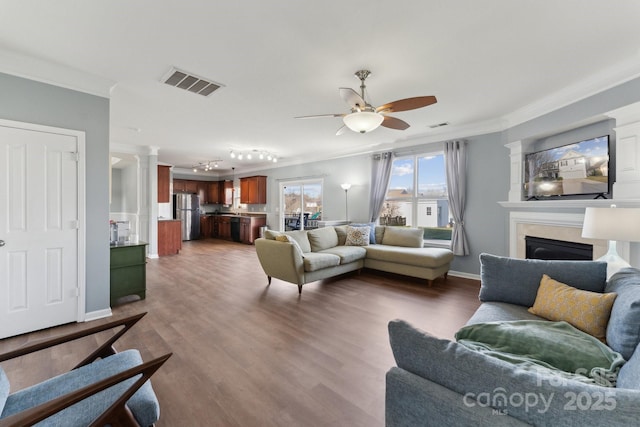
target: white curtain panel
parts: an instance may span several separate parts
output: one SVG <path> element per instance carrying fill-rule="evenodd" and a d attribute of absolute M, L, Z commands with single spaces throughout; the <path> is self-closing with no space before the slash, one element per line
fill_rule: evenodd
<path fill-rule="evenodd" d="M 464 219 L 466 198 L 466 141 L 447 141 L 444 147 L 446 166 L 446 174 L 449 204 L 450 210 L 454 219 L 454 224 L 451 241 L 451 249 L 456 256 L 464 256 L 469 255 L 469 246 L 466 235 L 464 223 Z"/>
<path fill-rule="evenodd" d="M 371 187 L 369 213 L 370 211 L 370 221 L 375 222 L 378 220 L 383 207 L 389 183 L 393 160 L 393 154 L 391 151 L 373 155 L 372 164 Z"/>

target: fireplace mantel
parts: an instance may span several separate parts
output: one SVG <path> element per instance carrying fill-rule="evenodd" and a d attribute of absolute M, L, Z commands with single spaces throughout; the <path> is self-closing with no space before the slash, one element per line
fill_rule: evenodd
<path fill-rule="evenodd" d="M 594 244 L 594 258 L 598 258 L 607 248 L 607 241 L 586 240 L 581 237 L 582 224 L 586 207 L 608 207 L 614 204 L 619 208 L 640 208 L 640 103 L 635 103 L 604 114 L 617 121 L 614 130 L 616 134 L 616 181 L 613 186 L 611 199 L 575 199 L 523 200 L 523 163 L 529 144 L 522 141 L 513 141 L 504 146 L 510 150 L 510 185 L 506 201 L 497 202 L 509 211 L 509 226 L 508 239 L 510 257 L 524 258 L 524 238 L 526 234 L 539 237 Z M 640 243 L 619 242 L 617 242 L 620 255 L 634 267 L 640 266 Z"/>
<path fill-rule="evenodd" d="M 613 203 L 619 208 L 640 208 L 640 199 L 571 199 L 567 200 L 559 199 L 553 200 L 542 200 L 520 201 L 503 201 L 497 202 L 503 207 L 511 209 L 519 209 L 551 211 L 583 209 L 587 207 L 610 207 Z"/>

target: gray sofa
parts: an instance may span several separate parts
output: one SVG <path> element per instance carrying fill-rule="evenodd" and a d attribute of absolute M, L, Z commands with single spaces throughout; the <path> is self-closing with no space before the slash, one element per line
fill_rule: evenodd
<path fill-rule="evenodd" d="M 447 275 L 454 254 L 448 249 L 423 247 L 423 230 L 418 228 L 376 226 L 370 225 L 372 237 L 361 246 L 348 245 L 347 235 L 350 226 L 327 227 L 310 230 L 291 231 L 283 233 L 267 230 L 264 238 L 255 240 L 256 253 L 269 282 L 274 277 L 297 285 L 300 293 L 303 284 L 362 269 L 364 267 L 426 279 L 430 285 L 435 278 Z M 288 236 L 289 242 L 283 242 L 275 239 L 283 235 Z"/>
<path fill-rule="evenodd" d="M 640 270 L 630 268 L 622 270 L 606 281 L 606 264 L 597 262 L 520 260 L 481 254 L 481 305 L 467 325 L 478 325 L 485 322 L 496 322 L 502 326 L 504 321 L 531 320 L 545 320 L 527 311 L 534 303 L 542 275 L 546 274 L 572 287 L 597 292 L 617 292 L 606 328 L 606 345 L 627 360 L 619 371 L 615 387 L 606 387 L 569 378 L 546 371 L 533 371 L 473 349 L 458 342 L 437 338 L 400 320 L 389 322 L 390 342 L 397 365 L 386 373 L 386 427 L 413 426 L 519 426 L 525 425 L 548 426 L 622 426 L 637 425 L 640 421 L 640 350 L 636 350 L 640 341 Z M 570 350 L 571 358 L 578 356 Z"/>

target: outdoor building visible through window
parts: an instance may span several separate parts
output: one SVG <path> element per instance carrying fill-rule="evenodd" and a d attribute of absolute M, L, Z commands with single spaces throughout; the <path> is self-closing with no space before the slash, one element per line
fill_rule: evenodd
<path fill-rule="evenodd" d="M 380 219 L 381 225 L 421 227 L 425 229 L 425 239 L 450 240 L 452 219 L 449 210 L 444 155 L 443 153 L 432 153 L 405 157 L 399 157 L 394 160 L 386 199 Z"/>

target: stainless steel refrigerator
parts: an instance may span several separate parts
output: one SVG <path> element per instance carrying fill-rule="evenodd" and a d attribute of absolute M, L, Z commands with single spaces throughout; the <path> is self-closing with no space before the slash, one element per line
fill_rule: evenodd
<path fill-rule="evenodd" d="M 180 220 L 182 225 L 182 240 L 188 240 L 199 239 L 200 235 L 200 209 L 199 196 L 195 194 L 183 193 L 179 193 L 173 195 L 173 200 L 174 218 Z"/>

